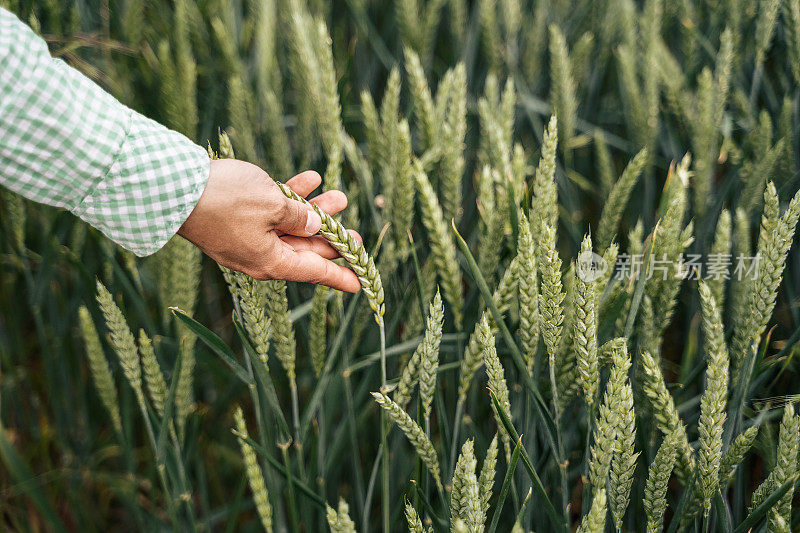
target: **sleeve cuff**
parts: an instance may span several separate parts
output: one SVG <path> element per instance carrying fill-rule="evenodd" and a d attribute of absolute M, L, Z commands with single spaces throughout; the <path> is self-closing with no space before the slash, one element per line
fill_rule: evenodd
<path fill-rule="evenodd" d="M 203 191 L 208 179 L 210 164 L 207 152 L 184 136 L 168 129 L 136 112 L 130 111 L 130 122 L 125 141 L 107 173 L 72 212 L 101 231 L 112 240 L 139 256 L 149 255 L 160 249 L 175 234 L 194 208 Z"/>

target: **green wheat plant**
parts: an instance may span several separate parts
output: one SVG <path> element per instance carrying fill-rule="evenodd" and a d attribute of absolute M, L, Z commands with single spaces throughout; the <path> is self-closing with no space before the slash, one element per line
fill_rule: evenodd
<path fill-rule="evenodd" d="M 157 531 L 605 532 L 796 531 L 800 526 L 796 495 L 800 419 L 796 413 L 800 315 L 797 311 L 800 138 L 797 85 L 800 80 L 800 4 L 797 0 L 719 1 L 410 0 L 104 1 L 0 0 L 3 5 L 44 38 L 52 55 L 107 89 L 118 101 L 208 148 L 209 158 L 238 158 L 263 168 L 285 196 L 316 210 L 323 223 L 310 245 L 357 275 L 362 290 L 355 294 L 280 279 L 262 281 L 216 264 L 179 235 L 151 257 L 140 259 L 67 211 L 24 200 L 25 187 L 6 179 L 0 206 L 0 527 L 12 531 L 132 530 Z M 122 184 L 96 175 L 97 190 L 129 193 L 141 171 L 154 172 L 145 157 Z M 321 186 L 303 198 L 284 184 L 306 169 L 320 172 Z M 347 196 L 347 207 L 332 215 L 313 199 L 335 188 Z M 0 44 L 0 64 L 28 56 Z M 0 145 L 4 162 L 31 147 Z M 122 148 L 148 142 L 131 131 Z"/>

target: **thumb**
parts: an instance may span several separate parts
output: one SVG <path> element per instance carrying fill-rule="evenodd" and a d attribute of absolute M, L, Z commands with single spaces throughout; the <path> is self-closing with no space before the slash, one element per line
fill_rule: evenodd
<path fill-rule="evenodd" d="M 276 229 L 287 234 L 304 237 L 313 235 L 318 232 L 321 226 L 321 219 L 319 214 L 313 209 L 298 201 L 286 198 L 281 210 L 280 219 L 276 225 Z"/>

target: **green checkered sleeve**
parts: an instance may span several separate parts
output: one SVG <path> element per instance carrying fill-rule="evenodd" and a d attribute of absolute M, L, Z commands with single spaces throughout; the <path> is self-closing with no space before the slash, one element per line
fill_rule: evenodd
<path fill-rule="evenodd" d="M 0 7 L 0 184 L 33 201 L 67 209 L 101 231 L 115 242 L 139 255 L 148 255 L 158 250 L 175 234 L 198 200 L 208 178 L 209 160 L 206 151 L 182 135 L 170 130 L 124 106 L 83 75 L 50 55 L 45 42 L 11 13 Z"/>

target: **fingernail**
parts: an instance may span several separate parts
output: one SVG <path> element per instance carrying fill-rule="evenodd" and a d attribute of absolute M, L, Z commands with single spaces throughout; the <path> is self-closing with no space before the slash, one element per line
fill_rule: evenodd
<path fill-rule="evenodd" d="M 307 216 L 307 220 L 305 228 L 305 231 L 310 235 L 316 234 L 319 230 L 321 226 L 321 219 L 320 215 L 313 210 L 309 210 Z"/>

